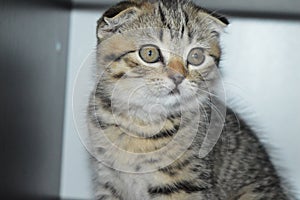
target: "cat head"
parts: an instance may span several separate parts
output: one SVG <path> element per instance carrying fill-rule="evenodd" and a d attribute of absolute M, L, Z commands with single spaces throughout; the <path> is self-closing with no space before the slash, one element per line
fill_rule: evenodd
<path fill-rule="evenodd" d="M 191 105 L 190 101 L 205 101 L 209 95 L 209 88 L 213 88 L 218 80 L 218 72 L 217 67 L 220 61 L 221 53 L 219 38 L 224 28 L 228 25 L 228 21 L 225 17 L 216 14 L 198 6 L 190 1 L 184 0 L 173 1 L 169 0 L 142 0 L 138 1 L 123 1 L 112 7 L 98 20 L 97 31 L 98 44 L 97 49 L 98 69 L 101 73 L 101 91 L 110 98 L 116 96 L 116 104 L 122 106 L 128 102 L 135 107 L 147 107 L 157 103 L 164 107 L 167 112 Z"/>

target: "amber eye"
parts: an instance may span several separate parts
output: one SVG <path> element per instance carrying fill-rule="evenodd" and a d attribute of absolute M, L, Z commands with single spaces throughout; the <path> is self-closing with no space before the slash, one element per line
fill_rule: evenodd
<path fill-rule="evenodd" d="M 161 57 L 160 52 L 158 48 L 159 47 L 157 47 L 153 45 L 146 45 L 148 46 L 144 46 L 140 49 L 139 54 L 142 60 L 148 63 L 154 63 L 160 61 Z"/>
<path fill-rule="evenodd" d="M 205 57 L 204 52 L 202 48 L 193 48 L 189 53 L 187 59 L 188 63 L 195 66 L 199 66 L 199 65 L 203 64 L 203 63 L 205 59 Z"/>

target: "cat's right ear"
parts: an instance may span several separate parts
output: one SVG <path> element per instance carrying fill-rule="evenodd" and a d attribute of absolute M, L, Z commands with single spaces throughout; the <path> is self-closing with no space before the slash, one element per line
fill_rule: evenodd
<path fill-rule="evenodd" d="M 114 34 L 122 24 L 126 23 L 131 21 L 138 16 L 141 11 L 139 8 L 138 4 L 133 2 L 122 2 L 112 7 L 104 13 L 102 17 L 98 20 L 97 25 L 97 37 L 99 41 L 103 41 L 102 40 L 107 38 Z"/>

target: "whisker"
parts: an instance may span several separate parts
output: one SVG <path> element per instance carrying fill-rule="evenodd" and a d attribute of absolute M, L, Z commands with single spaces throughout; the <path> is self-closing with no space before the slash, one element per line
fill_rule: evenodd
<path fill-rule="evenodd" d="M 211 95 L 209 96 L 218 97 L 218 95 L 205 90 L 198 88 L 197 90 L 205 93 Z"/>
<path fill-rule="evenodd" d="M 200 92 L 202 92 L 214 97 L 219 97 L 219 95 L 213 93 L 206 90 L 204 90 L 195 86 L 194 86 L 190 84 L 188 85 L 194 90 L 195 89 L 196 90 L 196 94 Z"/>
<path fill-rule="evenodd" d="M 217 114 L 220 119 L 224 119 L 226 117 L 221 113 L 223 112 L 219 110 L 216 105 L 211 102 L 206 102 L 210 105 L 211 109 L 212 109 L 217 112 Z"/>

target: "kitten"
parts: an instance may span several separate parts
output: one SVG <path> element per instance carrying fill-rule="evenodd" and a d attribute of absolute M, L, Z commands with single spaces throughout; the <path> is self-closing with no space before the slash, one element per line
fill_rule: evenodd
<path fill-rule="evenodd" d="M 93 154 L 92 163 L 94 174 L 95 199 L 143 200 L 154 199 L 176 199 L 180 200 L 209 199 L 243 200 L 292 199 L 282 183 L 265 149 L 249 126 L 222 103 L 223 92 L 219 91 L 220 81 L 218 70 L 221 52 L 218 38 L 229 22 L 226 18 L 202 8 L 189 1 L 183 0 L 174 1 L 162 0 L 123 1 L 107 10 L 97 23 L 97 70 L 98 80 L 90 99 L 89 110 L 90 148 Z"/>

